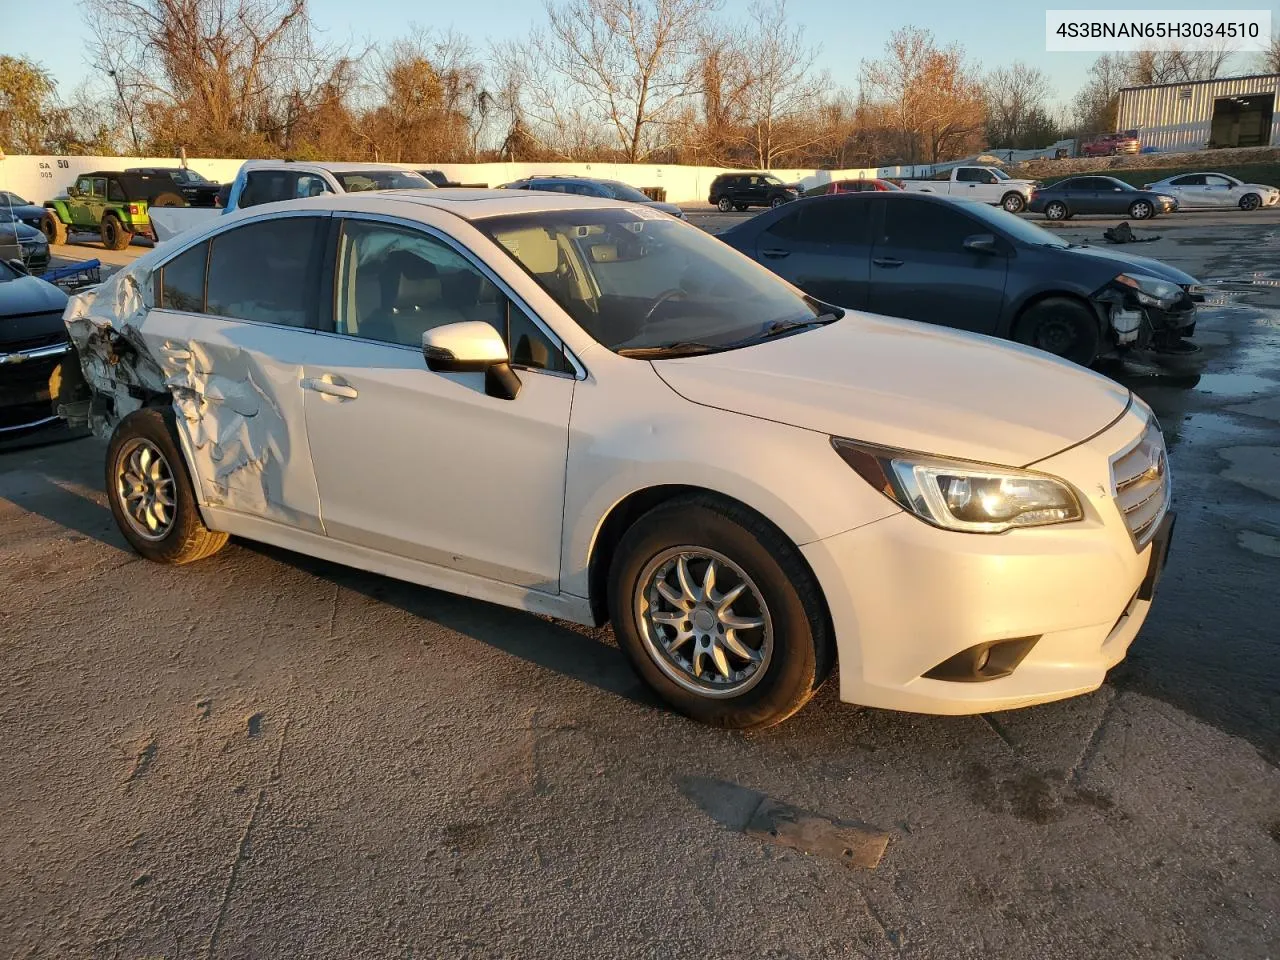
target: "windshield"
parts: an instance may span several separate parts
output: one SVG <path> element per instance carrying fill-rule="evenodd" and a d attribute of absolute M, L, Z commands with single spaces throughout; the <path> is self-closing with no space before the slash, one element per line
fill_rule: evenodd
<path fill-rule="evenodd" d="M 603 181 L 599 184 L 612 198 L 618 200 L 645 203 L 649 203 L 651 199 L 638 189 L 627 184 L 615 181 Z"/>
<path fill-rule="evenodd" d="M 705 232 L 646 208 L 556 210 L 478 220 L 474 224 L 500 245 L 588 334 L 611 350 L 622 351 L 668 347 L 726 348 L 777 332 L 795 322 L 814 322 L 824 311 L 780 279 Z"/>
<path fill-rule="evenodd" d="M 1132 192 L 1137 190 L 1137 188 L 1128 183 L 1113 177 L 1103 177 L 1102 180 L 1106 181 L 1109 187 L 1114 188 L 1119 188 L 1123 191 L 1127 191 Z"/>
<path fill-rule="evenodd" d="M 4 282 L 18 279 L 21 275 L 2 260 L 0 260 L 0 282 Z"/>
<path fill-rule="evenodd" d="M 0 205 L 32 205 L 26 200 L 14 193 L 6 191 L 0 191 Z"/>
<path fill-rule="evenodd" d="M 761 177 L 765 182 L 771 185 L 783 185 L 783 182 L 777 177 L 771 174 L 765 174 Z"/>
<path fill-rule="evenodd" d="M 988 168 L 998 181 L 1005 181 L 1011 179 L 1007 173 L 997 168 Z"/>
<path fill-rule="evenodd" d="M 1032 245 L 1065 248 L 1072 246 L 1051 232 L 1000 208 L 976 201 L 964 201 L 966 213 L 1017 241 Z"/>
<path fill-rule="evenodd" d="M 195 171 L 190 169 L 184 169 L 175 173 L 173 177 L 176 181 L 192 184 L 207 184 L 211 182 Z"/>
<path fill-rule="evenodd" d="M 334 173 L 347 193 L 389 189 L 435 188 L 433 184 L 417 172 L 402 170 L 373 170 L 352 172 Z"/>

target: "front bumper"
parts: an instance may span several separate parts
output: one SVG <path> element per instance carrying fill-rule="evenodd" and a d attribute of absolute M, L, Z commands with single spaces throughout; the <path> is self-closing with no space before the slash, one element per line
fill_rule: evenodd
<path fill-rule="evenodd" d="M 15 436 L 55 424 L 59 420 L 54 409 L 54 385 L 62 364 L 70 356 L 70 345 L 64 341 L 53 345 L 10 351 L 0 346 L 0 439 Z"/>
<path fill-rule="evenodd" d="M 1036 469 L 1067 479 L 1075 486 L 1087 511 L 1084 521 L 988 536 L 943 531 L 903 513 L 801 548 L 824 590 L 837 636 L 841 700 L 868 706 L 936 714 L 967 714 L 1029 706 L 1091 691 L 1101 684 L 1108 669 L 1122 659 L 1146 617 L 1152 601 L 1142 588 L 1163 548 L 1158 538 L 1137 549 L 1111 492 L 1111 460 L 1143 434 L 1147 417 L 1132 407 L 1118 422 L 1094 439 L 1036 465 Z M 1039 638 L 1009 675 L 976 683 L 925 677 L 926 673 L 976 645 L 1032 637 Z"/>

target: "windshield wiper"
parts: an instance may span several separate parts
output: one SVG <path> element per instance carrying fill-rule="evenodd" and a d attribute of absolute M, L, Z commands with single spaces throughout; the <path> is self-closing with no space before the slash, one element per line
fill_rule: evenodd
<path fill-rule="evenodd" d="M 731 346 L 736 347 L 748 345 L 795 331 L 817 326 L 824 326 L 839 319 L 844 314 L 829 312 L 811 318 L 799 320 L 784 320 L 774 321 L 762 331 L 740 341 L 735 342 Z"/>
<path fill-rule="evenodd" d="M 727 347 L 695 341 L 676 341 L 668 343 L 650 346 L 623 348 L 616 350 L 617 354 L 624 357 L 645 359 L 672 358 L 697 355 L 720 351 Z"/>

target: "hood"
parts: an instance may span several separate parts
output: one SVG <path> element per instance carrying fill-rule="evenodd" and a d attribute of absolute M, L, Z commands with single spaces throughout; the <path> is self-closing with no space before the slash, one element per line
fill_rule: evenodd
<path fill-rule="evenodd" d="M 647 205 L 679 219 L 684 219 L 684 214 L 680 207 L 673 203 L 657 201 L 652 201 Z"/>
<path fill-rule="evenodd" d="M 1280 191 L 1276 186 L 1257 183 L 1246 183 L 1241 185 L 1247 189 L 1253 189 L 1264 193 Z"/>
<path fill-rule="evenodd" d="M 1125 271 L 1134 271 L 1182 285 L 1197 284 L 1198 280 L 1189 274 L 1164 262 L 1152 258 L 1131 254 L 1123 251 L 1090 246 L 1066 249 L 1067 254 L 1088 258 L 1102 268 L 1113 269 L 1118 273 Z"/>
<path fill-rule="evenodd" d="M 29 241 L 39 238 L 43 240 L 44 236 L 40 230 L 18 220 L 0 221 L 0 240 L 11 240 L 15 233 L 19 241 Z"/>
<path fill-rule="evenodd" d="M 0 283 L 0 352 L 4 351 L 4 345 L 65 331 L 62 317 L 68 298 L 62 290 L 40 279 L 28 276 Z"/>
<path fill-rule="evenodd" d="M 1112 381 L 1044 353 L 982 336 L 953 331 L 933 325 L 850 312 L 842 320 L 820 328 L 737 350 L 686 358 L 653 361 L 654 368 L 672 389 L 692 402 L 864 442 L 939 455 L 1013 466 L 1032 464 L 1090 437 L 1114 422 L 1130 404 L 1130 392 Z"/>

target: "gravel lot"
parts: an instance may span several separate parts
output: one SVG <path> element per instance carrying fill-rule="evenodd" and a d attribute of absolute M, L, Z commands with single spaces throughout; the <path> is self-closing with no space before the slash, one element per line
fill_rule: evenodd
<path fill-rule="evenodd" d="M 0 453 L 0 860 L 0 957 L 613 957 L 1136 958 L 1275 956 L 1280 933 L 1280 684 L 1274 599 L 1280 560 L 1280 217 L 1211 215 L 1156 222 L 1165 239 L 1136 249 L 1218 282 L 1198 328 L 1206 366 L 1199 379 L 1117 374 L 1154 404 L 1169 434 L 1180 518 L 1169 568 L 1154 612 L 1126 661 L 1098 693 L 1059 704 L 983 717 L 930 719 L 838 704 L 833 685 L 783 727 L 748 736 L 708 730 L 661 710 L 632 678 L 606 631 L 589 631 L 242 542 L 183 570 L 148 565 L 127 550 L 104 504 L 101 443 L 79 440 Z M 801 851 L 783 846 L 749 822 L 762 797 L 814 814 Z M 876 867 L 849 865 L 857 836 L 888 840 Z M 1072 239 L 1097 238 L 1106 220 L 1068 223 Z"/>

